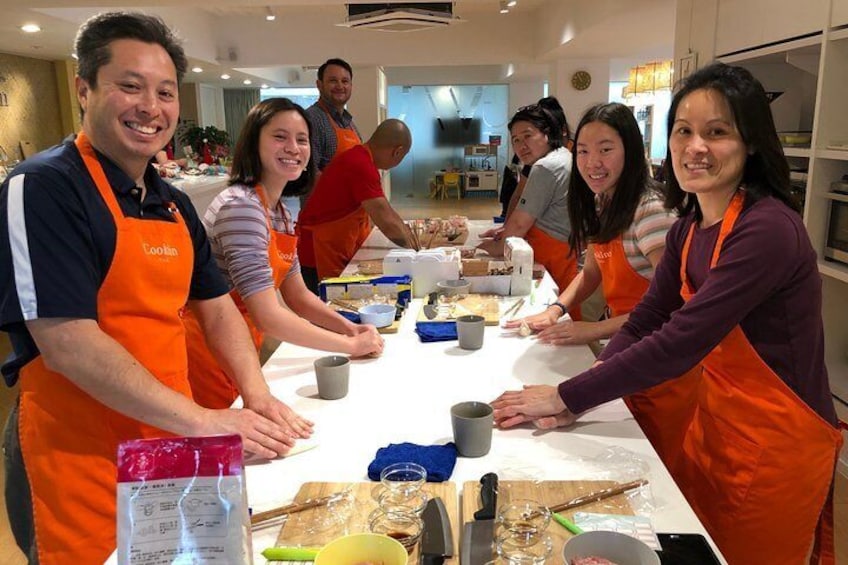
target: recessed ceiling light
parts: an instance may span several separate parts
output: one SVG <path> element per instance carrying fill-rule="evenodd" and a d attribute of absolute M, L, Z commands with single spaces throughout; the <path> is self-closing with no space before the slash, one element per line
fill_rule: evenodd
<path fill-rule="evenodd" d="M 269 85 L 264 83 L 262 85 L 261 83 L 261 88 L 264 89 L 265 89 L 269 88 Z"/>
<path fill-rule="evenodd" d="M 41 31 L 41 29 L 39 25 L 35 24 L 26 24 L 20 27 L 20 29 L 26 33 L 36 33 Z"/>
<path fill-rule="evenodd" d="M 273 10 L 270 6 L 266 6 L 266 13 L 265 17 L 266 21 L 273 21 L 277 18 Z"/>
<path fill-rule="evenodd" d="M 500 8 L 499 13 L 504 14 L 508 13 L 509 11 L 507 4 L 505 0 L 501 0 L 500 3 Z"/>
<path fill-rule="evenodd" d="M 243 82 L 243 84 L 248 85 L 252 84 L 252 81 L 249 79 L 244 79 Z"/>
<path fill-rule="evenodd" d="M 225 73 L 225 74 L 220 75 L 220 78 L 224 80 L 227 80 L 231 78 L 230 75 Z"/>
<path fill-rule="evenodd" d="M 75 52 L 71 54 L 71 57 L 76 60 L 78 60 L 78 56 Z"/>
<path fill-rule="evenodd" d="M 506 5 L 508 6 L 506 7 L 513 7 L 517 5 L 518 1 L 516 0 L 508 0 Z"/>
<path fill-rule="evenodd" d="M 198 66 L 192 67 L 191 71 L 195 73 L 199 73 L 203 72 L 203 68 Z"/>

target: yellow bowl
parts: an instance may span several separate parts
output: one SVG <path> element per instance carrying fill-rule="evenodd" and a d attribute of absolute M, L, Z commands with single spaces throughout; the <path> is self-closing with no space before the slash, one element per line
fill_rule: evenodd
<path fill-rule="evenodd" d="M 406 565 L 409 557 L 406 550 L 400 542 L 385 535 L 369 533 L 363 533 L 344 536 L 331 541 L 320 550 L 315 559 L 314 565 L 355 565 L 371 563 L 383 565 Z"/>

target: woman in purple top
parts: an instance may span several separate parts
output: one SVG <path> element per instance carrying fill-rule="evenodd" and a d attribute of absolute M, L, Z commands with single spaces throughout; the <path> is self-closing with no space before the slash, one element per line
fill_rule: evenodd
<path fill-rule="evenodd" d="M 821 283 L 815 254 L 790 192 L 789 173 L 762 85 L 744 69 L 714 63 L 688 77 L 673 98 L 668 118 L 668 208 L 675 207 L 682 216 L 669 232 L 666 249 L 649 290 L 591 369 L 556 386 L 535 385 L 504 393 L 493 402 L 497 424 L 504 429 L 527 421 L 544 428 L 571 424 L 583 412 L 602 403 L 671 380 L 700 364 L 703 374 L 683 436 L 682 453 L 668 467 L 684 494 L 730 563 L 801 563 L 809 550 L 820 515 L 824 516 L 840 442 L 824 361 L 824 340 L 821 315 Z M 792 515 L 794 535 L 787 536 L 775 515 Z M 827 556 L 826 527 L 818 540 Z"/>

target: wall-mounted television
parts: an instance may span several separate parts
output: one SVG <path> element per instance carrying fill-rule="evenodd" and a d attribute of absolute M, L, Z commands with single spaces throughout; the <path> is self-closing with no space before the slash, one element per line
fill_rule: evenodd
<path fill-rule="evenodd" d="M 482 124 L 480 119 L 476 118 L 436 118 L 434 121 L 434 145 L 437 147 L 462 147 L 466 145 L 472 145 L 481 143 L 482 131 Z"/>

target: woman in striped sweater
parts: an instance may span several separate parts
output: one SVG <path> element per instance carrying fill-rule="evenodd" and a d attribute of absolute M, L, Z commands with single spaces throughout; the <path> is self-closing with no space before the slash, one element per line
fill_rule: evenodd
<path fill-rule="evenodd" d="M 625 322 L 629 313 L 649 285 L 654 269 L 664 250 L 666 233 L 677 218 L 664 208 L 661 186 L 651 179 L 644 156 L 644 146 L 638 125 L 632 113 L 626 106 L 615 103 L 597 105 L 587 111 L 578 126 L 575 146 L 571 149 L 579 174 L 571 174 L 567 200 L 571 229 L 569 242 L 572 249 L 588 248 L 584 268 L 560 295 L 558 300 L 541 313 L 507 323 L 507 327 L 517 328 L 524 322 L 533 330 L 539 331 L 538 338 L 542 342 L 560 345 L 583 344 L 612 336 Z M 564 314 L 590 296 L 602 284 L 610 316 L 598 322 L 559 320 Z M 616 302 L 624 293 L 629 297 L 623 305 Z M 607 271 L 613 261 L 616 272 Z"/>

